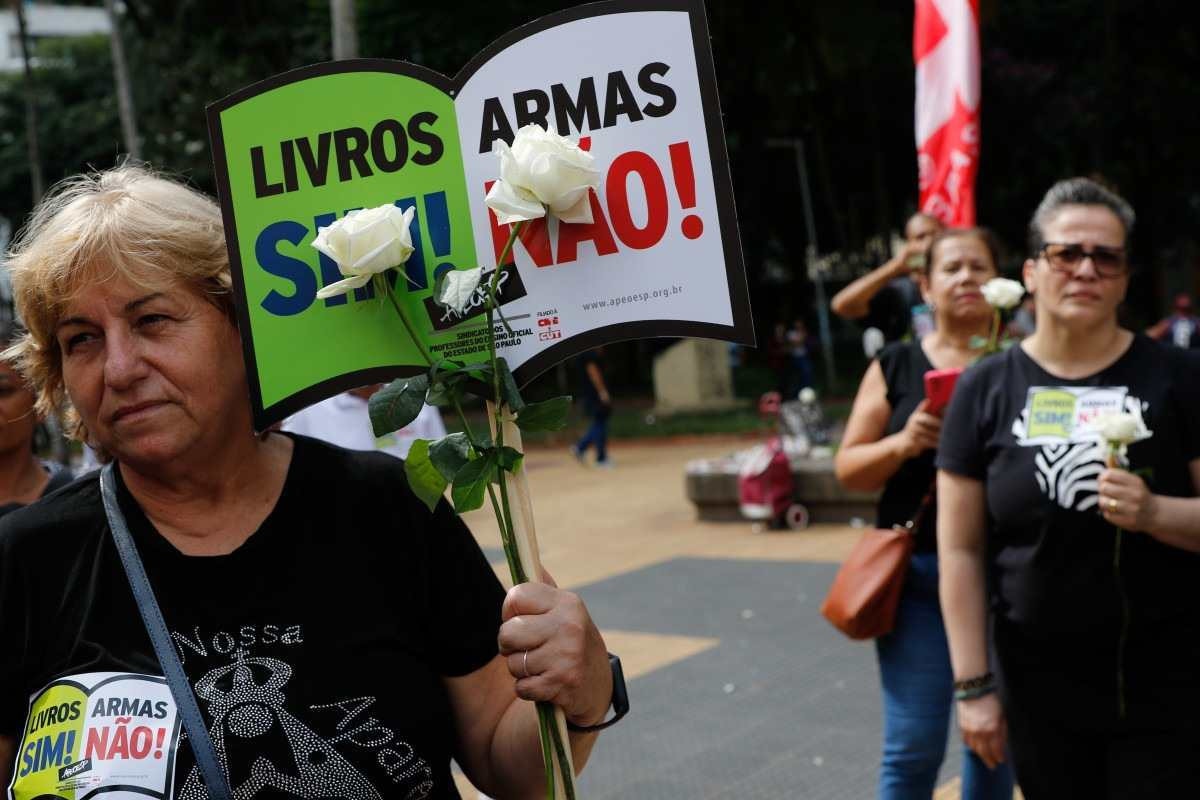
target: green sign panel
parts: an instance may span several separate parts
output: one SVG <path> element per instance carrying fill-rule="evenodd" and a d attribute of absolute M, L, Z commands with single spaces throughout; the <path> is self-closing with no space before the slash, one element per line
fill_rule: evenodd
<path fill-rule="evenodd" d="M 217 122 L 228 181 L 227 229 L 237 232 L 231 243 L 241 264 L 239 293 L 246 298 L 242 321 L 255 345 L 253 358 L 262 407 L 272 407 L 332 377 L 357 372 L 365 383 L 374 372 L 402 363 L 421 364 L 421 357 L 390 304 L 369 285 L 347 295 L 318 300 L 318 288 L 342 278 L 335 263 L 310 247 L 318 231 L 351 210 L 393 203 L 402 208 L 417 207 L 412 236 L 420 242 L 393 294 L 417 319 L 425 318 L 424 301 L 431 296 L 436 271 L 476 265 L 470 226 L 451 222 L 469 220 L 464 175 L 452 100 L 443 90 L 398 71 L 358 71 L 319 74 L 263 91 L 218 113 Z M 302 347 L 292 338 L 302 330 Z M 285 323 L 303 319 L 302 327 Z"/>

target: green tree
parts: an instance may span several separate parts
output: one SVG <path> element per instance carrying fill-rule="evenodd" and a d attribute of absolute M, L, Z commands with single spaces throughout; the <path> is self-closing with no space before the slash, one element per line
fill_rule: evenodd
<path fill-rule="evenodd" d="M 37 46 L 38 67 L 36 71 L 39 131 L 43 175 L 50 185 L 90 164 L 109 165 L 120 150 L 120 131 L 112 85 L 112 71 L 108 37 L 104 36 L 42 40 Z M 20 73 L 0 75 L 0 212 L 18 225 L 30 208 L 30 172 L 24 125 L 23 87 Z"/>
<path fill-rule="evenodd" d="M 1010 268 L 1023 257 L 1024 226 L 1039 197 L 1054 180 L 1074 174 L 1100 174 L 1131 199 L 1140 214 L 1135 257 L 1145 277 L 1134 282 L 1130 305 L 1136 322 L 1156 316 L 1166 291 L 1193 287 L 1200 217 L 1199 164 L 1191 155 L 1199 131 L 1196 32 L 1179 19 L 1179 4 L 1161 0 L 983 0 L 981 38 L 983 61 L 982 154 L 977 190 L 979 221 L 997 229 L 1008 246 Z M 739 2 L 710 0 L 707 8 L 742 237 L 756 318 L 764 332 L 775 318 L 812 314 L 812 294 L 802 266 L 807 243 L 792 152 L 766 146 L 770 138 L 803 136 L 806 144 L 820 251 L 862 251 L 872 238 L 898 228 L 916 203 L 911 4 L 837 0 Z M 330 57 L 329 0 L 127 0 L 123 26 L 146 160 L 189 177 L 202 189 L 214 191 L 205 105 L 257 80 Z M 107 43 L 99 40 L 37 42 L 40 121 L 47 181 L 87 168 L 109 166 L 121 150 Z M 452 76 L 494 38 L 559 6 L 544 0 L 412 4 L 357 0 L 361 56 L 408 59 Z M 2 75 L 0 86 L 0 211 L 18 223 L 27 211 L 29 193 L 19 81 Z M 782 263 L 791 281 L 783 286 L 763 279 L 768 256 Z M 858 337 L 855 326 L 840 327 L 847 342 Z"/>

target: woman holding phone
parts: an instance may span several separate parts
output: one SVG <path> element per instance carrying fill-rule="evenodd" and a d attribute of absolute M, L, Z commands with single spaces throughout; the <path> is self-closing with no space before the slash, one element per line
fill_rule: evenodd
<path fill-rule="evenodd" d="M 925 374 L 930 371 L 965 367 L 980 354 L 972 345 L 989 333 L 994 312 L 982 294 L 982 286 L 997 275 L 997 252 L 994 237 L 984 228 L 942 230 L 930 243 L 929 262 L 920 280 L 921 290 L 935 317 L 935 330 L 921 339 L 890 344 L 869 366 L 859 388 L 835 462 L 836 476 L 848 489 L 883 490 L 877 509 L 877 526 L 888 528 L 911 521 L 922 507 L 927 507 L 914 531 L 916 542 L 892 632 L 876 640 L 884 697 L 885 729 L 878 797 L 882 800 L 905 800 L 931 797 L 946 747 L 953 692 L 953 677 L 939 602 L 935 507 L 930 494 L 935 476 L 934 460 L 941 430 L 940 409 L 931 407 L 926 395 Z M 1013 777 L 1005 764 L 988 766 L 972 751 L 964 750 L 962 797 L 966 800 L 1011 799 Z"/>

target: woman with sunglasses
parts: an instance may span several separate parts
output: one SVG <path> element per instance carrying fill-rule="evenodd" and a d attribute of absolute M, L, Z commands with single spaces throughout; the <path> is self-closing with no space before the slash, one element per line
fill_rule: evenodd
<path fill-rule="evenodd" d="M 1120 327 L 1117 312 L 1130 282 L 1128 244 L 1135 216 L 1128 202 L 1091 180 L 1078 178 L 1054 184 L 1030 221 L 1031 256 L 1022 267 L 1026 287 L 1036 298 L 1036 331 L 1019 345 L 980 363 L 963 376 L 946 416 L 937 459 L 941 597 L 954 669 L 958 719 L 967 744 L 989 763 L 1002 757 L 1007 739 L 1025 798 L 1160 798 L 1195 796 L 1200 777 L 1200 553 L 1200 366 L 1195 357 Z M 1136 433 L 1127 451 L 1127 469 L 1109 466 L 1109 448 L 1096 421 L 1114 412 L 1124 414 Z M 985 586 L 991 590 L 996 658 L 989 662 Z"/>

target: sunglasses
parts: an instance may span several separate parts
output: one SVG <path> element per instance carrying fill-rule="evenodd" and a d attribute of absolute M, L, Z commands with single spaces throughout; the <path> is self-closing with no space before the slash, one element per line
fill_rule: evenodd
<path fill-rule="evenodd" d="M 1097 275 L 1102 278 L 1116 278 L 1126 273 L 1128 267 L 1125 249 L 1101 246 L 1085 249 L 1083 245 L 1062 243 L 1045 243 L 1040 252 L 1055 271 L 1073 274 L 1084 259 L 1091 258 Z"/>

